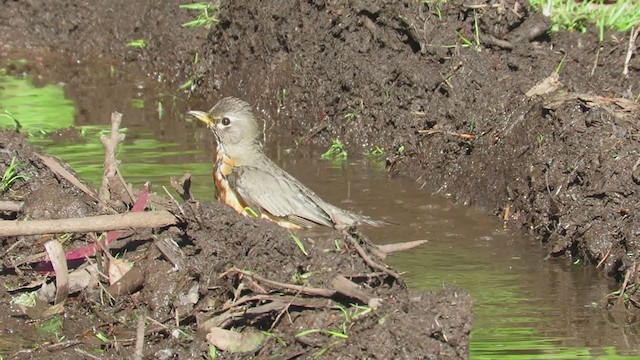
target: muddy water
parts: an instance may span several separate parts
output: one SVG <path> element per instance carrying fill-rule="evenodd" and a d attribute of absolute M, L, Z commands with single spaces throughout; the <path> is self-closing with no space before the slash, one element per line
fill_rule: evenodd
<path fill-rule="evenodd" d="M 587 358 L 611 355 L 639 355 L 640 338 L 635 327 L 625 326 L 622 320 L 595 307 L 602 295 L 608 293 L 613 285 L 590 267 L 561 260 L 544 260 L 545 254 L 534 241 L 521 233 L 506 230 L 496 218 L 467 207 L 455 206 L 444 196 L 430 194 L 413 181 L 389 177 L 379 162 L 365 159 L 362 153 L 367 149 L 351 149 L 349 160 L 340 162 L 320 160 L 321 149 L 293 146 L 294 140 L 271 133 L 266 137 L 269 156 L 327 200 L 339 206 L 397 224 L 379 229 L 369 228 L 364 230 L 375 242 L 384 243 L 425 239 L 428 243 L 416 249 L 390 257 L 389 262 L 403 272 L 410 286 L 424 290 L 453 285 L 471 293 L 475 300 L 475 320 L 470 353 L 474 359 L 492 359 L 500 356 L 514 359 Z M 185 110 L 206 108 L 202 101 L 190 99 L 183 93 L 122 72 L 115 72 L 104 64 L 89 68 L 55 75 L 39 74 L 40 81 L 50 81 L 62 91 L 49 88 L 46 97 L 12 77 L 1 77 L 0 107 L 7 112 L 0 118 L 3 126 L 12 126 L 11 116 L 21 120 L 24 131 L 32 133 L 32 140 L 66 160 L 88 180 L 97 181 L 101 175 L 102 149 L 98 139 L 100 132 L 108 128 L 109 113 L 115 109 L 123 112 L 127 138 L 119 153 L 125 178 L 137 184 L 152 180 L 158 193 L 171 176 L 178 176 L 187 171 L 194 173 L 196 197 L 203 199 L 211 197 L 210 164 L 213 148 L 211 136 L 201 125 L 185 120 Z M 77 130 L 56 133 L 37 131 L 38 125 L 29 125 L 27 120 L 39 113 L 38 100 L 46 103 L 49 109 L 74 107 L 74 116 L 62 111 L 58 118 L 69 117 Z M 92 74 L 94 87 L 88 92 L 83 77 Z"/>
<path fill-rule="evenodd" d="M 405 279 L 413 288 L 430 289 L 451 284 L 471 293 L 475 300 L 475 322 L 472 337 L 471 351 L 473 359 L 491 359 L 504 356 L 523 359 L 574 358 L 590 357 L 600 354 L 636 354 L 638 336 L 621 328 L 605 312 L 595 308 L 602 294 L 609 293 L 610 282 L 600 278 L 592 268 L 562 260 L 545 260 L 545 254 L 534 240 L 521 233 L 502 229 L 504 225 L 495 218 L 469 207 L 455 206 L 444 196 L 434 196 L 421 189 L 417 183 L 401 178 L 391 178 L 374 162 L 363 160 L 351 160 L 341 163 L 322 162 L 319 150 L 300 155 L 298 151 L 278 151 L 271 148 L 272 157 L 291 173 L 334 204 L 397 224 L 382 228 L 364 228 L 365 232 L 377 243 L 386 243 L 427 239 L 427 244 L 408 252 L 392 256 L 388 262 L 405 273 Z"/>

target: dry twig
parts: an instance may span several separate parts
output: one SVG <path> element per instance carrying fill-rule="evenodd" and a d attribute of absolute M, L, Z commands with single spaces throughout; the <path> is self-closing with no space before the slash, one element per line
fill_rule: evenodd
<path fill-rule="evenodd" d="M 231 273 L 236 273 L 263 283 L 271 287 L 287 290 L 297 291 L 301 293 L 313 296 L 318 296 L 325 297 L 329 298 L 335 295 L 336 291 L 328 289 L 320 288 L 316 288 L 292 284 L 283 283 L 267 279 L 259 275 L 246 272 L 237 268 L 233 267 L 220 275 L 221 278 Z"/>
<path fill-rule="evenodd" d="M 116 188 L 117 181 L 119 181 L 117 175 L 119 171 L 115 154 L 116 154 L 117 145 L 125 139 L 125 135 L 120 133 L 119 129 L 123 115 L 117 112 L 113 112 L 111 116 L 111 132 L 109 137 L 102 135 L 100 139 L 105 149 L 104 171 L 101 186 L 99 192 L 99 199 L 104 203 L 108 204 L 112 201 L 111 194 Z"/>
<path fill-rule="evenodd" d="M 146 317 L 144 309 L 138 316 L 138 319 L 136 335 L 136 341 L 135 350 L 134 354 L 133 359 L 138 360 L 142 360 L 143 358 L 144 341 L 145 333 L 145 321 Z"/>
<path fill-rule="evenodd" d="M 0 221 L 0 236 L 36 235 L 54 233 L 81 233 L 97 231 L 120 230 L 134 228 L 150 228 L 161 227 L 176 224 L 179 220 L 168 211 L 153 211 L 151 212 L 133 212 L 122 214 L 93 216 L 81 218 L 77 218 L 50 220 L 33 220 L 29 221 L 13 220 L 8 220 Z"/>
<path fill-rule="evenodd" d="M 347 239 L 351 243 L 358 253 L 368 266 L 376 270 L 383 272 L 392 277 L 398 280 L 400 279 L 400 275 L 384 266 L 379 264 L 375 262 L 369 257 L 365 251 L 355 238 L 347 231 L 343 231 L 343 237 Z"/>
<path fill-rule="evenodd" d="M 454 132 L 442 130 L 432 129 L 426 129 L 424 130 L 418 130 L 419 135 L 420 134 L 428 135 L 435 134 L 444 134 L 459 137 L 468 140 L 473 140 L 477 138 L 477 136 L 473 134 Z"/>
<path fill-rule="evenodd" d="M 173 188 L 181 197 L 185 202 L 191 211 L 194 216 L 196 221 L 201 225 L 202 224 L 202 220 L 198 211 L 197 212 L 198 203 L 191 193 L 191 179 L 192 175 L 189 173 L 185 173 L 178 181 L 173 177 L 170 178 L 170 183 Z M 181 207 L 181 211 L 184 213 L 183 209 Z"/>
<path fill-rule="evenodd" d="M 629 64 L 632 56 L 636 48 L 635 44 L 636 40 L 640 34 L 640 27 L 635 27 L 631 29 L 629 41 L 628 48 L 624 64 L 623 75 L 628 76 L 629 69 Z"/>
<path fill-rule="evenodd" d="M 380 251 L 385 255 L 386 255 L 398 252 L 405 251 L 412 249 L 421 245 L 428 242 L 427 240 L 415 240 L 415 241 L 387 244 L 377 246 Z"/>

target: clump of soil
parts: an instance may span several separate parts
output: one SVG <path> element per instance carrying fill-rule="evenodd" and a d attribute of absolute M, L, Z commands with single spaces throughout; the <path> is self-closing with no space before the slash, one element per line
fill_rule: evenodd
<path fill-rule="evenodd" d="M 57 306 L 50 306 L 45 295 L 40 295 L 33 307 L 17 301 L 18 296 L 38 289 L 47 275 L 33 270 L 43 268 L 42 244 L 53 239 L 63 243 L 68 250 L 91 244 L 96 235 L 86 234 L 2 237 L 1 249 L 3 256 L 3 288 L 0 301 L 7 310 L 0 319 L 3 328 L 12 330 L 1 353 L 54 358 L 84 358 L 83 354 L 99 351 L 105 356 L 122 357 L 132 354 L 137 343 L 142 345 L 142 354 L 159 358 L 192 358 L 205 356 L 209 350 L 205 337 L 220 347 L 218 336 L 209 332 L 232 328 L 236 334 L 256 334 L 263 339 L 258 345 L 243 352 L 229 353 L 225 358 L 305 358 L 324 353 L 343 358 L 413 358 L 417 355 L 434 358 L 467 358 L 471 325 L 471 300 L 467 294 L 454 289 L 431 292 L 409 291 L 394 271 L 383 266 L 372 245 L 355 230 L 311 238 L 300 236 L 304 251 L 294 241 L 291 234 L 271 222 L 241 216 L 227 206 L 190 201 L 182 204 L 182 211 L 172 204 L 169 209 L 181 218 L 176 226 L 123 232 L 109 247 L 118 258 L 136 264 L 116 285 L 128 291 L 113 292 L 104 276 L 97 276 Z M 0 171 L 4 171 L 14 158 L 18 160 L 17 174 L 23 176 L 2 193 L 0 200 L 25 202 L 21 210 L 1 212 L 5 221 L 84 217 L 101 214 L 98 203 L 44 163 L 23 137 L 11 132 L 0 132 Z M 100 254 L 71 273 L 77 273 L 95 267 L 100 275 L 109 273 L 115 260 Z M 165 207 L 167 203 L 159 200 L 151 205 L 157 210 Z M 136 277 L 134 286 L 129 286 L 129 273 Z M 60 322 L 58 326 L 50 325 L 54 319 Z"/>

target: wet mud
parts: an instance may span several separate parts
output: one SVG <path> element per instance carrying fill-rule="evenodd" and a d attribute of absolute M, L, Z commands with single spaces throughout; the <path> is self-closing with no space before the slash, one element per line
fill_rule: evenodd
<path fill-rule="evenodd" d="M 640 226 L 637 217 L 639 203 L 637 190 L 640 185 L 637 86 L 640 82 L 640 56 L 631 57 L 628 77 L 622 74 L 628 46 L 628 34 L 607 33 L 601 42 L 595 32 L 549 34 L 547 20 L 519 2 L 508 1 L 495 6 L 470 7 L 457 0 L 436 6 L 416 2 L 354 1 L 223 2 L 218 21 L 210 30 L 180 28 L 193 14 L 178 10 L 178 1 L 103 2 L 99 12 L 90 1 L 3 1 L 0 16 L 0 50 L 6 57 L 29 50 L 31 54 L 55 52 L 79 61 L 100 58 L 108 64 L 137 64 L 153 76 L 176 86 L 190 79 L 194 85 L 190 94 L 212 104 L 222 96 L 239 96 L 254 105 L 270 126 L 297 136 L 301 145 L 312 142 L 326 147 L 336 138 L 343 140 L 350 151 L 365 152 L 377 146 L 385 150 L 389 172 L 417 180 L 426 189 L 450 196 L 458 202 L 479 207 L 504 219 L 506 225 L 534 234 L 551 256 L 573 257 L 585 260 L 606 274 L 630 284 L 636 282 Z M 247 250 L 244 238 L 256 236 L 290 247 L 290 239 L 276 229 L 240 217 L 212 205 L 211 227 L 235 226 L 233 244 Z M 559 76 L 555 86 L 534 94 L 529 91 L 557 72 Z M 464 357 L 464 328 L 460 322 L 451 321 L 460 334 L 460 348 L 446 354 Z M 144 38 L 149 45 L 143 49 L 126 47 L 127 41 Z M 451 293 L 431 304 L 451 304 Z M 477 23 L 479 45 L 474 42 Z M 201 250 L 213 254 L 222 249 Z"/>

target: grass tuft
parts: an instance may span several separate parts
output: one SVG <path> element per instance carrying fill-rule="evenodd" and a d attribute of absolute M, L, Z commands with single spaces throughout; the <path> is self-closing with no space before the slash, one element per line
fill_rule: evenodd
<path fill-rule="evenodd" d="M 145 48 L 147 45 L 145 40 L 143 39 L 136 39 L 138 40 L 133 40 L 127 43 L 126 45 L 127 47 L 140 48 Z"/>
<path fill-rule="evenodd" d="M 27 177 L 19 174 L 21 164 L 16 161 L 16 157 L 13 157 L 11 162 L 3 174 L 2 178 L 0 180 L 0 194 L 10 189 L 14 185 L 16 181 L 21 180 L 27 180 Z"/>
<path fill-rule="evenodd" d="M 295 235 L 291 232 L 289 232 L 289 233 L 291 237 L 294 241 L 295 243 L 304 255 L 308 257 L 309 255 L 305 248 L 305 247 L 301 239 Z"/>
<path fill-rule="evenodd" d="M 329 149 L 321 155 L 321 159 L 328 160 L 340 160 L 338 161 L 346 160 L 348 155 L 343 143 L 339 140 L 332 140 L 332 143 Z"/>
<path fill-rule="evenodd" d="M 595 24 L 599 31 L 600 42 L 604 40 L 604 30 L 627 31 L 640 24 L 640 1 L 628 0 L 623 0 L 610 4 L 604 4 L 600 1 L 589 0 L 578 2 L 571 0 L 530 0 L 530 5 L 552 19 L 552 26 L 551 31 L 555 32 L 564 30 L 585 32 L 588 24 Z"/>
<path fill-rule="evenodd" d="M 203 27 L 209 29 L 214 24 L 218 22 L 219 7 L 210 3 L 206 2 L 197 2 L 199 3 L 184 4 L 179 6 L 180 9 L 193 10 L 198 12 L 197 18 L 181 25 L 181 26 L 187 28 L 192 28 Z"/>

